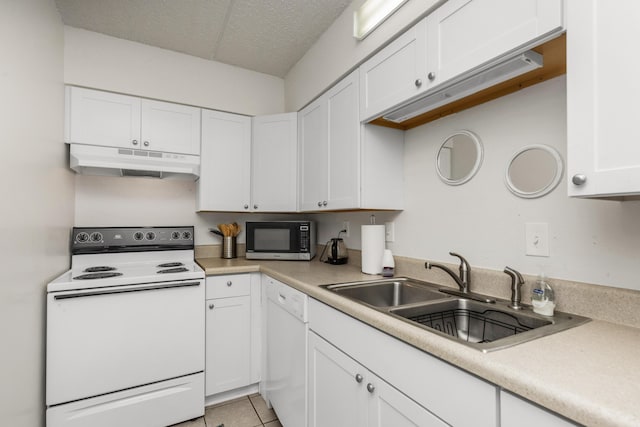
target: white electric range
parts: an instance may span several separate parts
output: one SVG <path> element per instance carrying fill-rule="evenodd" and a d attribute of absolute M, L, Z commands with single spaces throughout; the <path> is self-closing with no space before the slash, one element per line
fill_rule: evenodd
<path fill-rule="evenodd" d="M 72 229 L 71 269 L 47 285 L 47 332 L 46 385 L 47 427 L 93 426 L 165 426 L 204 415 L 204 272 L 194 261 L 193 227 L 99 227 Z"/>

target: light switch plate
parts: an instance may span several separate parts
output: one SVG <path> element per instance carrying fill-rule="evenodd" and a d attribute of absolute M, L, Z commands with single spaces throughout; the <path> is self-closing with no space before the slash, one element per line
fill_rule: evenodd
<path fill-rule="evenodd" d="M 532 256 L 547 257 L 549 256 L 549 248 L 548 225 L 547 223 L 525 223 L 526 247 L 526 255 Z"/>

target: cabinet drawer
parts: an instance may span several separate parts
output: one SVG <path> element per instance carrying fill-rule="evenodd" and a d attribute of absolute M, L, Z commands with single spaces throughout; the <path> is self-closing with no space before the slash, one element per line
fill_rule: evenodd
<path fill-rule="evenodd" d="M 223 298 L 250 295 L 250 282 L 251 284 L 250 274 L 242 274 L 238 275 L 210 276 L 206 278 L 206 299 L 219 298 Z"/>

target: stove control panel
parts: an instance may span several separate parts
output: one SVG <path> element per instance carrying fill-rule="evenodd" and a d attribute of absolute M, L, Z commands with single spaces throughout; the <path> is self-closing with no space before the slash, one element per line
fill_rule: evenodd
<path fill-rule="evenodd" d="M 71 245 L 71 254 L 123 252 L 152 251 L 194 249 L 194 226 L 184 226 L 182 227 L 76 227 L 72 228 Z"/>

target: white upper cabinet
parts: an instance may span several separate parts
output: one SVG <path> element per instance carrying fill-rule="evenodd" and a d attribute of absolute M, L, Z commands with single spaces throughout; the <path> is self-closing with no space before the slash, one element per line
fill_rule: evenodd
<path fill-rule="evenodd" d="M 402 105 L 442 89 L 448 83 L 464 79 L 474 70 L 496 63 L 507 56 L 526 50 L 558 35 L 563 31 L 563 0 L 449 0 L 409 30 L 401 35 L 360 66 L 361 93 L 360 98 L 360 120 L 364 122 L 377 118 Z"/>
<path fill-rule="evenodd" d="M 251 118 L 246 116 L 209 110 L 202 110 L 202 131 L 201 164 L 200 178 L 197 183 L 197 211 L 250 211 L 250 163 L 251 141 Z"/>
<path fill-rule="evenodd" d="M 569 196 L 588 197 L 603 197 L 633 195 L 640 195 L 640 128 L 637 123 L 639 115 L 637 100 L 640 96 L 638 77 L 640 70 L 640 58 L 631 51 L 622 48 L 631 41 L 640 40 L 640 27 L 637 19 L 640 14 L 640 2 L 632 0 L 622 0 L 614 2 L 599 0 L 569 0 L 567 12 L 568 19 L 567 42 L 567 90 L 568 132 L 567 155 L 568 189 Z"/>
<path fill-rule="evenodd" d="M 401 191 L 403 179 L 403 146 L 404 136 L 402 131 L 374 126 L 366 127 L 359 122 L 359 88 L 358 69 L 327 91 L 316 100 L 298 113 L 299 126 L 300 168 L 300 211 L 311 211 L 359 209 L 403 209 Z"/>
<path fill-rule="evenodd" d="M 300 173 L 299 182 L 300 188 L 299 205 L 301 211 L 317 210 L 322 208 L 323 202 L 327 202 L 328 197 L 326 184 L 328 173 L 328 151 L 327 140 L 328 136 L 327 121 L 327 105 L 325 97 L 321 97 L 309 105 L 298 113 L 299 133 L 299 149 Z"/>
<path fill-rule="evenodd" d="M 360 66 L 360 121 L 366 121 L 376 117 L 389 108 L 413 97 L 425 91 L 435 83 L 427 79 L 428 68 L 434 68 L 438 65 L 432 62 L 437 61 L 437 57 L 427 56 L 426 37 L 426 21 L 422 20 L 408 31 L 397 38 L 375 55 Z"/>
<path fill-rule="evenodd" d="M 358 73 L 354 72 L 330 89 L 326 94 L 328 124 L 328 176 L 325 182 L 328 187 L 328 209 L 347 209 L 359 206 L 360 198 L 360 125 L 358 115 L 358 98 L 359 94 Z"/>
<path fill-rule="evenodd" d="M 201 113 L 199 108 L 158 101 L 143 99 L 141 103 L 142 110 L 141 137 L 143 149 L 171 152 L 184 153 L 198 155 L 200 151 L 200 117 Z"/>
<path fill-rule="evenodd" d="M 200 109 L 193 107 L 165 102 L 149 100 L 131 96 L 75 87 L 67 87 L 67 142 L 94 145 L 118 147 L 198 155 L 200 151 Z"/>
<path fill-rule="evenodd" d="M 443 83 L 514 51 L 532 44 L 563 29 L 563 5 L 561 0 L 449 0 L 426 18 L 427 36 L 427 51 L 429 55 L 438 55 L 439 61 L 432 63 L 436 68 L 429 69 L 435 76 L 438 83 Z"/>
<path fill-rule="evenodd" d="M 273 115 L 253 117 L 253 124 L 251 164 L 251 196 L 253 210 L 263 212 L 294 212 L 297 208 L 297 113 L 286 113 Z"/>
<path fill-rule="evenodd" d="M 252 117 L 203 109 L 202 130 L 201 174 L 197 186 L 197 211 L 295 212 L 297 205 L 297 113 L 292 113 Z"/>

